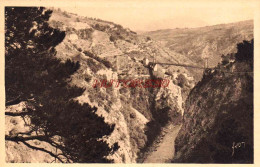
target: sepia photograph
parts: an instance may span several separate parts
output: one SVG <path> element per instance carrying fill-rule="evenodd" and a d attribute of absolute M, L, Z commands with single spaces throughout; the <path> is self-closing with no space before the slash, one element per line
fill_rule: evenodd
<path fill-rule="evenodd" d="M 132 163 L 144 164 L 151 163 L 176 164 L 255 164 L 254 153 L 254 104 L 254 20 L 255 1 L 249 1 L 183 1 L 185 2 L 152 0 L 146 1 L 94 1 L 90 0 L 67 3 L 61 2 L 17 5 L 5 3 L 2 13 L 4 22 L 4 66 L 4 131 L 4 154 L 5 163 Z"/>

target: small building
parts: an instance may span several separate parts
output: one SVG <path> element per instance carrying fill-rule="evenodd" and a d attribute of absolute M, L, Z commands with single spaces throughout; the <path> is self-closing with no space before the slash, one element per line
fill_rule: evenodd
<path fill-rule="evenodd" d="M 150 65 L 149 64 L 149 59 L 147 58 L 146 57 L 144 61 L 146 66 Z"/>
<path fill-rule="evenodd" d="M 153 73 L 156 77 L 160 78 L 164 78 L 166 70 L 163 68 L 164 67 L 158 64 L 154 64 L 156 65 L 153 67 Z"/>
<path fill-rule="evenodd" d="M 153 74 L 156 78 L 164 78 L 165 76 L 165 74 L 161 71 L 154 71 Z"/>
<path fill-rule="evenodd" d="M 154 69 L 153 67 L 153 71 L 158 71 L 158 64 L 155 64 Z"/>

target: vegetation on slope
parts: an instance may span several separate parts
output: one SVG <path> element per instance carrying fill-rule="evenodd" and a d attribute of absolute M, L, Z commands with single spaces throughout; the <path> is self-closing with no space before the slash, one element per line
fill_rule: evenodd
<path fill-rule="evenodd" d="M 186 101 L 182 128 L 181 129 L 178 135 L 175 143 L 176 155 L 173 162 L 182 163 L 253 163 L 253 85 L 253 48 L 254 44 L 253 41 L 244 41 L 237 45 L 237 52 L 235 55 L 235 60 L 223 61 L 223 64 L 219 64 L 216 68 L 205 72 L 202 79 L 194 88 L 190 93 Z"/>
<path fill-rule="evenodd" d="M 20 142 L 33 149 L 45 152 L 62 162 L 113 162 L 105 157 L 118 149 L 117 143 L 111 147 L 102 138 L 112 133 L 115 125 L 109 125 L 104 122 L 104 118 L 96 115 L 97 108 L 89 106 L 88 104 L 81 104 L 73 99 L 79 96 L 84 92 L 84 89 L 69 85 L 70 78 L 80 67 L 79 62 L 73 62 L 69 60 L 63 63 L 55 57 L 56 53 L 55 46 L 62 42 L 65 36 L 65 32 L 53 28 L 48 25 L 48 21 L 53 11 L 42 8 L 34 7 L 27 8 L 21 7 L 7 7 L 5 10 L 5 64 L 5 70 L 6 106 L 17 104 L 22 101 L 26 103 L 26 108 L 20 113 L 6 112 L 6 116 L 20 116 L 24 118 L 30 118 L 30 131 L 23 133 L 19 133 L 5 136 L 6 141 Z M 29 144 L 31 140 L 45 141 L 62 152 L 57 154 L 35 145 Z"/>

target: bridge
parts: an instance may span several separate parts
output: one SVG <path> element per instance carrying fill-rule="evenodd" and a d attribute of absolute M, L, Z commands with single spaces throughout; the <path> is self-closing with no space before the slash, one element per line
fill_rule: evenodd
<path fill-rule="evenodd" d="M 154 62 L 151 62 L 149 63 L 155 66 L 156 64 L 165 65 L 181 66 L 182 67 L 194 68 L 202 70 L 209 69 L 213 69 L 220 70 L 224 73 L 231 73 L 235 74 L 236 72 L 236 74 L 243 73 L 255 73 L 251 71 L 233 71 L 233 69 L 231 69 L 231 71 L 224 70 L 220 68 L 214 67 L 210 67 L 212 68 L 207 67 L 207 65 L 206 63 L 206 67 L 203 67 L 191 65 L 186 64 L 172 63 L 155 62 Z"/>
<path fill-rule="evenodd" d="M 169 63 L 155 62 L 151 62 L 151 64 L 156 65 L 156 64 L 165 65 L 170 65 L 183 67 L 194 68 L 203 70 L 206 69 L 211 69 L 207 67 L 204 67 L 196 66 L 185 64 L 173 63 Z"/>

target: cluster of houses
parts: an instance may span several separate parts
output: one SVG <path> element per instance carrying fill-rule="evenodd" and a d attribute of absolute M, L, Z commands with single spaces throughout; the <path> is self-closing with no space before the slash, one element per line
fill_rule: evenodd
<path fill-rule="evenodd" d="M 176 80 L 176 79 L 180 73 L 176 71 L 176 72 L 171 73 L 167 72 L 165 68 L 161 65 L 156 63 L 153 59 L 144 58 L 140 57 L 135 57 L 129 58 L 131 57 L 126 58 L 126 56 L 121 56 L 123 57 L 118 57 L 117 61 L 118 67 L 118 71 L 120 75 L 129 76 L 133 76 L 137 78 L 143 77 L 142 78 L 146 77 L 149 78 L 150 76 L 149 72 L 149 68 L 152 69 L 153 76 L 154 76 L 157 78 L 161 78 L 165 79 L 166 78 L 172 80 Z M 186 73 L 183 73 L 183 74 L 188 81 L 192 81 L 194 80 L 193 77 L 189 77 Z M 143 68 L 143 67 L 147 67 L 148 68 Z M 138 65 L 139 63 L 140 65 L 140 66 Z"/>

